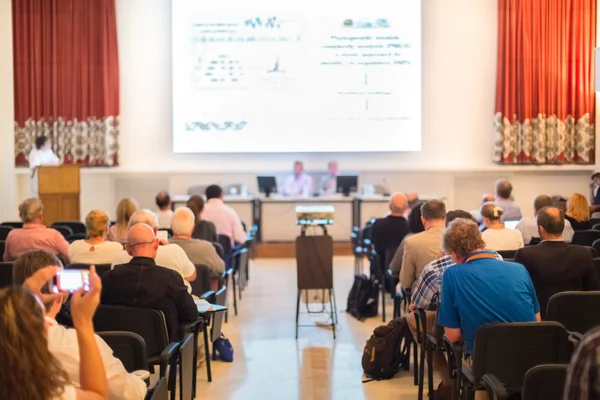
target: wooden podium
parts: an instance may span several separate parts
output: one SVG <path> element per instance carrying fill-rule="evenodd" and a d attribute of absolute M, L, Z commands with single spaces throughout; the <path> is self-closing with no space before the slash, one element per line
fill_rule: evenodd
<path fill-rule="evenodd" d="M 37 168 L 38 189 L 39 197 L 44 205 L 44 223 L 48 226 L 57 221 L 80 221 L 80 166 L 77 164 L 67 164 L 58 166 L 42 166 Z"/>

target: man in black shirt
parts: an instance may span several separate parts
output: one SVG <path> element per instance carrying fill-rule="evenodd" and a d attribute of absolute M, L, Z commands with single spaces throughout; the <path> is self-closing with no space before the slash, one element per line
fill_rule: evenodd
<path fill-rule="evenodd" d="M 551 296 L 557 293 L 567 291 L 591 291 L 600 290 L 600 283 L 594 268 L 593 258 L 590 249 L 582 246 L 570 245 L 564 242 L 562 235 L 565 223 L 564 214 L 556 207 L 545 207 L 538 212 L 537 223 L 539 232 L 542 242 L 537 245 L 525 247 L 517 251 L 514 261 L 525 266 L 531 277 L 539 301 L 542 318 L 545 318 L 547 305 Z"/>
<path fill-rule="evenodd" d="M 180 274 L 173 270 L 156 265 L 155 261 L 156 253 L 159 243 L 152 228 L 145 224 L 136 224 L 128 231 L 126 250 L 133 257 L 129 263 L 117 265 L 103 276 L 103 287 L 101 303 L 108 305 L 118 305 L 159 310 L 164 313 L 170 340 L 182 340 L 180 326 L 195 321 L 198 317 L 197 307 Z"/>
<path fill-rule="evenodd" d="M 390 199 L 389 207 L 390 209 L 390 214 L 383 218 L 377 219 L 372 226 L 371 239 L 375 249 L 378 254 L 383 265 L 387 265 L 386 260 L 386 251 L 389 249 L 395 249 L 399 246 L 403 239 L 409 232 L 407 220 L 403 216 L 408 207 L 408 202 L 406 196 L 401 193 L 396 193 Z"/>

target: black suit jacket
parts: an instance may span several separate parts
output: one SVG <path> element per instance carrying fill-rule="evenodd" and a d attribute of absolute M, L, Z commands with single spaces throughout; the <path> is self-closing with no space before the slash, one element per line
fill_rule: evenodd
<path fill-rule="evenodd" d="M 157 266 L 154 259 L 143 257 L 133 257 L 129 263 L 115 266 L 113 270 L 108 271 L 102 276 L 103 288 L 100 303 L 108 305 L 117 305 L 160 310 L 164 313 L 170 340 L 181 340 L 181 325 L 195 321 L 199 315 L 197 308 L 192 296 L 188 292 L 181 275 L 176 271 L 163 267 Z"/>
<path fill-rule="evenodd" d="M 377 219 L 373 224 L 371 232 L 371 240 L 375 249 L 379 255 L 382 263 L 386 262 L 385 258 L 386 250 L 390 248 L 397 248 L 405 237 L 409 232 L 409 229 L 407 221 L 404 217 L 388 215 L 384 218 Z"/>
<path fill-rule="evenodd" d="M 553 294 L 566 291 L 591 291 L 600 290 L 600 282 L 595 270 L 592 255 L 589 248 L 580 246 L 567 244 L 563 241 L 544 241 L 537 245 L 525 247 L 517 251 L 514 261 L 525 266 L 531 276 L 536 292 L 540 306 L 542 318 L 545 318 L 548 301 Z"/>

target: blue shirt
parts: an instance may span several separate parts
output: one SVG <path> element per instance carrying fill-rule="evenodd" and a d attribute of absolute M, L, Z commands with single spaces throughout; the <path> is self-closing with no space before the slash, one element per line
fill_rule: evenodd
<path fill-rule="evenodd" d="M 502 261 L 492 258 L 471 259 L 475 256 L 495 257 L 492 252 L 483 251 L 471 254 L 463 264 L 458 264 L 445 270 L 442 278 L 441 301 L 438 317 L 439 325 L 449 328 L 460 328 L 463 336 L 468 353 L 473 354 L 473 347 L 475 335 L 478 329 L 485 324 L 503 322 L 536 322 L 536 315 L 540 309 L 535 290 L 529 274 L 523 265 L 515 263 Z"/>

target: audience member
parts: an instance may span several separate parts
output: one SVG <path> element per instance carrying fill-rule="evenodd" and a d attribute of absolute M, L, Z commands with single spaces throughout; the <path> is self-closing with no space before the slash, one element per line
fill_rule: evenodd
<path fill-rule="evenodd" d="M 485 244 L 476 223 L 463 219 L 455 219 L 449 226 L 442 236 L 442 245 L 445 253 L 451 256 L 456 264 L 443 272 L 440 307 L 438 313 L 438 324 L 444 327 L 446 336 L 453 342 L 463 340 L 466 348 L 467 364 L 471 364 L 475 334 L 480 327 L 488 323 L 507 322 L 529 322 L 540 321 L 540 309 L 530 276 L 522 265 L 498 260 L 497 255 L 492 252 L 484 250 Z M 477 398 L 487 398 L 484 392 L 478 393 Z"/>
<path fill-rule="evenodd" d="M 418 205 L 420 205 L 420 202 L 418 194 L 414 192 L 408 192 L 410 193 L 406 193 L 406 198 L 408 203 L 408 207 L 411 209 Z"/>
<path fill-rule="evenodd" d="M 567 213 L 566 211 L 565 219 L 569 221 L 572 227 L 575 231 L 588 230 L 592 228 L 590 220 L 590 212 L 587 199 L 583 194 L 575 193 L 567 200 Z"/>
<path fill-rule="evenodd" d="M 194 281 L 196 278 L 196 270 L 194 265 L 189 259 L 181 247 L 177 245 L 167 243 L 159 246 L 155 256 L 157 264 L 161 266 L 178 272 L 185 281 Z M 149 210 L 141 210 L 134 213 L 131 217 L 128 225 L 132 227 L 138 224 L 144 224 L 151 227 L 156 235 L 158 231 L 158 223 L 155 214 Z M 112 261 L 112 269 L 121 264 L 125 264 L 131 261 L 132 255 L 131 251 L 123 250 L 116 254 Z M 191 292 L 191 286 L 186 282 L 187 287 Z"/>
<path fill-rule="evenodd" d="M 117 242 L 107 241 L 109 226 L 109 217 L 106 212 L 98 210 L 92 210 L 86 217 L 86 229 L 88 239 L 75 241 L 69 245 L 68 253 L 71 263 L 94 264 L 110 264 L 115 255 L 123 249 L 122 245 Z"/>
<path fill-rule="evenodd" d="M 225 268 L 224 262 L 217 253 L 212 243 L 204 240 L 192 238 L 192 234 L 195 224 L 195 220 L 193 212 L 188 207 L 183 207 L 177 209 L 174 213 L 171 224 L 173 232 L 173 237 L 170 242 L 179 246 L 183 249 L 190 260 L 195 265 L 204 265 L 210 268 L 212 277 L 217 278 L 224 272 Z"/>
<path fill-rule="evenodd" d="M 338 165 L 337 161 L 330 161 L 328 164 L 328 171 L 326 175 L 322 177 L 319 183 L 319 195 L 331 195 L 336 193 L 337 188 Z"/>
<path fill-rule="evenodd" d="M 108 240 L 123 243 L 126 241 L 127 234 L 129 227 L 129 220 L 134 213 L 135 213 L 137 209 L 137 205 L 135 201 L 128 198 L 124 198 L 118 203 L 117 210 L 116 223 L 110 227 L 109 231 Z"/>
<path fill-rule="evenodd" d="M 214 242 L 218 241 L 218 239 L 215 225 L 212 222 L 201 219 L 201 215 L 205 204 L 204 200 L 201 196 L 195 195 L 191 196 L 186 205 L 194 213 L 195 217 L 195 228 L 192 237 L 196 239 L 200 239 L 205 240 L 210 242 Z"/>
<path fill-rule="evenodd" d="M 575 349 L 574 354 L 568 367 L 563 398 L 565 400 L 600 400 L 600 327 L 596 327 L 587 333 L 579 343 Z"/>
<path fill-rule="evenodd" d="M 79 368 L 80 362 L 79 348 L 76 329 L 63 327 L 56 321 L 56 317 L 66 296 L 45 304 L 46 310 L 45 324 L 49 350 L 54 355 L 68 375 L 68 379 L 73 386 L 80 386 Z M 143 399 L 147 390 L 144 381 L 137 376 L 128 374 L 120 360 L 113 356 L 113 352 L 103 339 L 95 334 L 95 339 L 100 352 L 108 384 L 109 398 L 126 400 L 133 399 Z M 38 271 L 47 267 L 63 266 L 54 254 L 38 250 L 26 253 L 18 258 L 13 265 L 13 284 L 21 285 Z M 42 287 L 42 293 L 51 293 L 48 287 Z"/>
<path fill-rule="evenodd" d="M 590 212 L 592 213 L 591 218 L 600 218 L 600 172 L 595 172 L 591 178 L 592 181 L 591 186 L 591 198 L 592 204 L 590 208 Z"/>
<path fill-rule="evenodd" d="M 431 200 L 421 205 L 422 221 L 426 231 L 408 237 L 405 242 L 400 277 L 401 286 L 406 289 L 412 289 L 423 269 L 427 264 L 439 257 L 441 252 L 440 243 L 441 236 L 445 225 L 445 216 L 446 212 L 445 205 L 442 201 L 436 200 Z"/>
<path fill-rule="evenodd" d="M 481 209 L 481 205 L 482 206 L 488 203 L 494 203 L 495 199 L 495 197 L 493 194 L 485 193 L 482 196 L 482 200 L 479 208 L 471 211 L 471 214 L 477 219 L 476 222 L 482 223 Z"/>
<path fill-rule="evenodd" d="M 172 203 L 169 194 L 166 192 L 160 192 L 156 197 L 155 201 L 158 208 L 156 215 L 158 220 L 159 229 L 171 229 L 171 221 L 173 214 L 172 207 Z"/>
<path fill-rule="evenodd" d="M 393 258 L 390 263 L 389 268 L 391 270 L 394 277 L 399 277 L 402 265 L 402 261 L 404 253 L 405 243 L 406 239 L 411 236 L 418 233 L 423 232 L 425 229 L 421 217 L 421 204 L 418 204 L 412 207 L 408 215 L 407 220 L 409 232 L 403 239 L 400 244 Z"/>
<path fill-rule="evenodd" d="M 70 261 L 68 252 L 69 244 L 65 239 L 61 233 L 54 229 L 46 227 L 43 223 L 43 203 L 38 198 L 29 198 L 19 205 L 19 212 L 20 218 L 23 223 L 23 227 L 11 230 L 6 238 L 5 249 L 3 256 L 3 261 L 13 261 L 18 257 L 28 251 L 37 249 L 47 251 L 61 256 L 66 262 Z"/>
<path fill-rule="evenodd" d="M 214 223 L 218 235 L 226 235 L 230 237 L 233 247 L 236 243 L 243 244 L 246 240 L 246 233 L 243 228 L 240 218 L 234 210 L 223 202 L 223 193 L 221 187 L 214 185 L 210 185 L 206 190 L 207 201 L 202 214 L 202 218 Z"/>
<path fill-rule="evenodd" d="M 431 308 L 439 303 L 439 293 L 441 285 L 443 273 L 447 268 L 456 265 L 451 256 L 445 255 L 440 258 L 426 265 L 418 279 L 412 297 L 412 303 L 409 308 L 413 312 L 406 317 L 407 323 L 414 337 L 416 337 L 417 333 L 416 321 L 414 311 L 418 308 L 425 310 L 427 320 L 426 322 L 427 332 L 433 333 L 436 328 L 436 321 L 437 311 L 431 310 Z M 440 377 L 442 381 L 432 397 L 435 399 L 450 398 L 452 391 L 452 382 L 449 375 L 447 361 L 443 354 L 434 351 L 433 356 L 433 367 Z M 445 222 L 447 227 L 454 220 L 460 218 L 466 219 L 475 222 L 475 218 L 468 212 L 460 210 L 456 210 L 447 212 Z"/>
<path fill-rule="evenodd" d="M 481 207 L 481 214 L 483 218 L 483 223 L 487 229 L 481 234 L 486 244 L 486 249 L 498 251 L 509 250 L 516 250 L 524 246 L 522 234 L 517 230 L 511 229 L 507 229 L 502 221 L 503 209 L 495 204 L 487 203 Z"/>
<path fill-rule="evenodd" d="M 313 186 L 312 177 L 304 172 L 304 167 L 302 161 L 296 161 L 294 164 L 294 170 L 292 175 L 285 179 L 282 190 L 282 194 L 285 196 L 291 196 L 312 195 Z"/>
<path fill-rule="evenodd" d="M 157 309 L 164 313 L 170 340 L 182 340 L 182 334 L 180 327 L 184 324 L 195 321 L 198 317 L 198 311 L 193 299 L 189 293 L 181 275 L 171 269 L 163 267 L 156 261 L 159 245 L 155 228 L 143 223 L 138 223 L 133 225 L 128 233 L 126 251 L 132 258 L 128 263 L 119 265 L 103 275 L 104 290 L 102 294 L 102 304 L 127 306 L 141 308 Z"/>
<path fill-rule="evenodd" d="M 600 290 L 600 283 L 594 265 L 592 254 L 588 248 L 565 243 L 562 235 L 564 230 L 565 222 L 562 212 L 554 207 L 545 207 L 539 211 L 537 218 L 539 232 L 542 242 L 535 246 L 529 246 L 519 250 L 515 256 L 515 262 L 524 265 L 531 277 L 540 304 L 542 318 L 545 317 L 547 305 L 551 296 L 557 293 L 565 291 L 593 291 Z"/>
<path fill-rule="evenodd" d="M 70 382 L 70 378 L 58 359 L 49 348 L 48 329 L 45 328 L 45 311 L 41 303 L 59 300 L 61 295 L 52 295 L 42 294 L 41 290 L 59 269 L 55 267 L 50 267 L 39 271 L 25 282 L 24 287 L 14 286 L 0 291 L 0 352 L 0 399 L 40 399 L 63 400 L 88 399 L 108 399 L 109 393 L 104 365 L 94 334 L 92 318 L 100 300 L 101 282 L 92 267 L 90 275 L 90 291 L 83 296 L 83 291 L 77 291 L 72 297 L 72 312 L 78 345 L 78 357 L 80 361 L 77 365 L 80 387 L 77 387 Z"/>
<path fill-rule="evenodd" d="M 516 229 L 520 231 L 522 235 L 524 244 L 534 244 L 531 239 L 539 239 L 540 237 L 537 220 L 537 217 L 540 210 L 546 207 L 553 207 L 554 205 L 552 198 L 546 195 L 540 195 L 535 198 L 534 203 L 534 217 L 525 217 L 517 224 Z M 569 221 L 565 219 L 564 230 L 562 233 L 562 237 L 565 242 L 570 243 L 574 235 L 574 231 Z"/>
<path fill-rule="evenodd" d="M 406 196 L 401 193 L 397 193 L 390 197 L 389 205 L 390 213 L 387 217 L 377 219 L 372 226 L 371 235 L 371 240 L 374 247 L 379 256 L 382 263 L 386 263 L 386 252 L 388 249 L 397 248 L 409 231 L 407 220 L 403 217 L 404 213 L 408 206 Z"/>
<path fill-rule="evenodd" d="M 496 182 L 495 189 L 495 197 L 494 204 L 499 207 L 503 209 L 502 221 L 514 221 L 521 220 L 522 216 L 521 210 L 520 206 L 511 200 L 511 196 L 513 188 L 510 182 L 506 180 L 500 180 Z"/>

